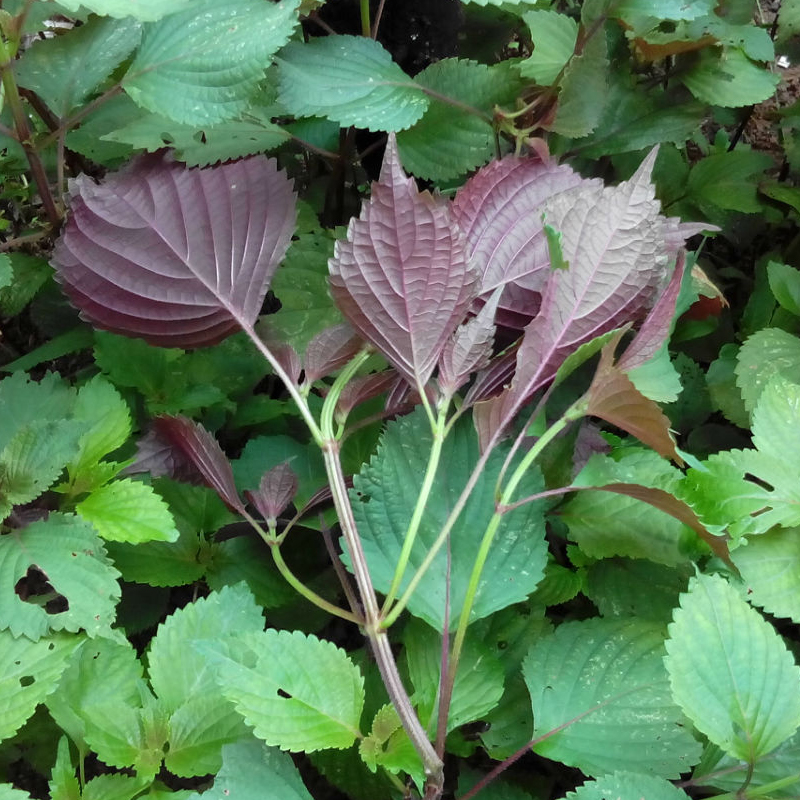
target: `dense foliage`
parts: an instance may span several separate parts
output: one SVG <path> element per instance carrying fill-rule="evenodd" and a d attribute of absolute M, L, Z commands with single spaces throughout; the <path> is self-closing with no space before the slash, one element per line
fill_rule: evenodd
<path fill-rule="evenodd" d="M 457 798 L 463 800 L 790 798 L 800 794 L 800 465 L 800 274 L 795 231 L 800 205 L 795 58 L 800 1 L 771 9 L 746 0 L 445 0 L 401 3 L 289 0 L 6 0 L 0 4 L 0 346 L 4 375 L 0 385 L 0 800 L 112 800 Z"/>

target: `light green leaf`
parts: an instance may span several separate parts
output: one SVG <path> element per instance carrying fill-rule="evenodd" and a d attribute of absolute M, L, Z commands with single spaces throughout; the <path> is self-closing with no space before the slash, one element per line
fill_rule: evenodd
<path fill-rule="evenodd" d="M 130 17 L 119 19 L 93 17 L 81 26 L 73 28 L 55 38 L 35 41 L 15 65 L 14 70 L 20 85 L 36 93 L 57 117 L 65 117 L 72 109 L 83 104 L 99 83 L 108 77 L 117 65 L 125 59 L 138 45 L 141 29 L 140 23 Z"/>
<path fill-rule="evenodd" d="M 523 77 L 531 78 L 540 86 L 549 86 L 553 84 L 557 76 L 573 55 L 578 33 L 578 22 L 571 17 L 553 10 L 536 10 L 523 13 L 523 19 L 529 28 L 534 49 L 532 55 L 520 63 L 519 68 Z"/>
<path fill-rule="evenodd" d="M 140 692 L 143 685 L 142 667 L 132 646 L 126 641 L 114 641 L 98 638 L 85 644 L 71 659 L 59 682 L 59 690 L 49 697 L 46 704 L 51 715 L 58 725 L 79 747 L 85 746 L 87 725 L 96 718 L 115 713 L 116 707 L 139 707 L 141 703 Z"/>
<path fill-rule="evenodd" d="M 698 550 L 697 534 L 688 527 L 663 511 L 632 497 L 619 494 L 604 495 L 600 504 L 595 492 L 580 492 L 560 509 L 560 518 L 568 526 L 570 539 L 577 542 L 585 555 L 595 558 L 622 556 L 645 559 L 672 566 L 685 562 Z M 683 475 L 667 461 L 651 451 L 638 448 L 627 448 L 612 458 L 599 454 L 592 456 L 573 482 L 580 486 L 601 486 L 613 483 L 630 483 L 675 492 Z"/>
<path fill-rule="evenodd" d="M 34 712 L 36 706 L 55 690 L 70 654 L 83 642 L 83 638 L 64 634 L 57 634 L 35 643 L 24 636 L 17 638 L 9 631 L 3 629 L 0 633 L 0 740 L 10 738 Z"/>
<path fill-rule="evenodd" d="M 62 420 L 69 415 L 74 401 L 75 391 L 67 386 L 60 376 L 49 372 L 40 382 L 33 382 L 23 373 L 16 373 L 0 381 L 0 417 L 3 421 L 0 431 L 0 449 L 4 448 L 17 432 L 28 424 L 45 420 Z"/>
<path fill-rule="evenodd" d="M 6 253 L 0 253 L 0 289 L 4 289 L 10 285 L 14 278 L 14 272 L 10 256 Z"/>
<path fill-rule="evenodd" d="M 84 500 L 77 504 L 76 509 L 80 516 L 91 523 L 103 538 L 113 541 L 135 543 L 154 541 L 176 541 L 179 535 L 167 506 L 151 487 L 141 482 L 126 478 L 117 480 L 95 490 Z"/>
<path fill-rule="evenodd" d="M 213 593 L 176 611 L 161 624 L 151 644 L 149 655 L 149 668 L 150 682 L 164 709 L 170 714 L 192 698 L 216 693 L 218 666 L 199 654 L 193 647 L 194 642 L 209 640 L 220 640 L 234 633 L 260 632 L 263 628 L 263 617 L 251 594 L 242 583 Z"/>
<path fill-rule="evenodd" d="M 800 528 L 775 529 L 762 535 L 748 538 L 746 545 L 736 548 L 731 555 L 746 587 L 747 597 L 751 602 L 777 617 L 788 618 L 800 623 Z"/>
<path fill-rule="evenodd" d="M 711 14 L 717 5 L 713 0 L 693 0 L 689 3 L 685 0 L 622 0 L 611 5 L 611 11 L 613 16 L 625 19 L 630 17 L 641 16 L 653 17 L 659 20 L 691 20 Z"/>
<path fill-rule="evenodd" d="M 312 800 L 290 756 L 274 748 L 266 747 L 260 742 L 251 739 L 224 746 L 223 752 L 223 766 L 214 781 L 213 787 L 201 793 L 194 792 L 185 800 L 229 800 L 255 798 L 262 800 Z"/>
<path fill-rule="evenodd" d="M 166 16 L 186 9 L 192 4 L 193 0 L 60 0 L 60 4 L 63 8 L 73 11 L 84 9 L 99 15 L 105 15 L 113 17 L 133 17 L 141 21 L 156 21 Z"/>
<path fill-rule="evenodd" d="M 664 646 L 662 626 L 635 621 L 590 619 L 579 622 L 566 622 L 534 644 L 523 665 L 523 674 L 531 695 L 535 725 L 533 750 L 541 755 L 577 767 L 589 775 L 601 775 L 613 770 L 628 770 L 675 779 L 699 759 L 700 747 L 686 727 L 680 710 L 672 700 L 663 663 Z"/>
<path fill-rule="evenodd" d="M 764 533 L 775 525 L 800 526 L 800 470 L 794 457 L 800 436 L 800 386 L 777 375 L 765 388 L 753 413 L 753 443 L 757 449 L 727 451 L 713 455 L 700 468 L 689 470 L 680 490 L 706 524 L 727 530 L 733 536 Z"/>
<path fill-rule="evenodd" d="M 101 541 L 90 524 L 73 515 L 52 513 L 48 518 L 0 537 L 0 595 L 3 599 L 4 612 L 0 620 L 0 628 L 8 628 L 13 635 L 37 639 L 50 630 L 65 630 L 75 632 L 83 628 L 91 637 L 107 631 L 114 620 L 120 591 L 117 581 L 119 574 L 110 563 Z M 37 605 L 35 594 L 25 603 L 14 590 L 31 568 L 42 573 L 52 588 L 52 595 L 64 597 L 69 608 L 48 613 L 45 606 Z"/>
<path fill-rule="evenodd" d="M 432 441 L 431 427 L 421 407 L 413 413 L 389 423 L 375 455 L 355 478 L 351 496 L 365 555 L 376 589 L 388 591 L 424 476 Z M 464 602 L 476 552 L 494 511 L 494 489 L 508 450 L 500 446 L 492 454 L 451 534 L 449 548 L 445 547 L 438 554 L 410 599 L 408 610 L 440 631 L 443 627 L 448 585 L 452 628 L 458 623 L 458 611 Z M 527 503 L 503 516 L 487 558 L 470 619 L 479 619 L 516 602 L 525 600 L 541 580 L 546 562 L 542 503 Z M 421 564 L 460 494 L 479 455 L 477 436 L 471 420 L 462 418 L 445 440 L 434 490 L 429 499 L 401 587 L 407 586 L 412 572 Z M 523 479 L 519 492 L 523 498 L 544 488 L 541 476 L 534 468 Z"/>
<path fill-rule="evenodd" d="M 699 161 L 690 171 L 687 186 L 687 192 L 691 199 L 702 207 L 709 204 L 718 208 L 746 213 L 756 213 L 762 210 L 762 206 L 757 197 L 758 175 L 773 165 L 772 159 L 765 153 L 745 150 L 734 150 L 709 156 Z"/>
<path fill-rule="evenodd" d="M 390 54 L 376 41 L 365 37 L 335 35 L 311 39 L 308 43 L 293 43 L 284 48 L 278 58 L 280 102 L 294 116 L 323 116 L 345 126 L 352 125 L 377 131 L 397 131 L 412 126 L 428 108 L 428 99 L 392 59 Z"/>
<path fill-rule="evenodd" d="M 775 629 L 743 600 L 737 591 L 721 577 L 700 575 L 692 580 L 671 625 L 665 661 L 675 699 L 700 731 L 729 754 L 752 763 L 790 737 L 800 724 L 800 671 Z"/>
<path fill-rule="evenodd" d="M 738 107 L 757 104 L 769 98 L 774 92 L 780 78 L 749 60 L 745 54 L 737 48 L 725 48 L 721 53 L 717 53 L 711 48 L 706 48 L 701 52 L 699 63 L 680 78 L 697 99 L 712 105 L 727 107 Z"/>
<path fill-rule="evenodd" d="M 297 632 L 268 630 L 259 634 L 249 633 L 237 638 L 237 652 L 234 658 L 209 653 L 219 664 L 222 691 L 231 700 L 260 739 L 286 750 L 312 752 L 319 749 L 349 747 L 359 734 L 358 726 L 364 702 L 363 679 L 359 670 L 344 652 L 331 643 Z"/>
<path fill-rule="evenodd" d="M 222 746 L 244 738 L 249 732 L 243 720 L 229 701 L 215 694 L 199 695 L 188 699 L 171 714 L 169 721 L 169 748 L 165 758 L 165 766 L 173 773 L 184 778 L 218 772 L 223 763 Z"/>
<path fill-rule="evenodd" d="M 32 800 L 31 795 L 25 791 L 15 788 L 10 784 L 4 783 L 6 784 L 0 784 L 0 800 Z"/>
<path fill-rule="evenodd" d="M 585 44 L 581 54 L 573 56 L 566 68 L 560 87 L 555 119 L 549 129 L 563 136 L 571 138 L 578 138 L 589 135 L 596 127 L 606 104 L 608 73 L 608 61 L 605 31 L 601 28 Z"/>
<path fill-rule="evenodd" d="M 297 24 L 298 0 L 283 0 L 279 3 L 266 3 L 255 0 L 195 0 L 190 8 L 171 15 L 158 23 L 145 24 L 141 46 L 123 81 L 123 87 L 132 99 L 144 108 L 183 123 L 199 125 L 211 124 L 234 118 L 245 111 L 275 52 L 288 40 Z"/>
<path fill-rule="evenodd" d="M 399 133 L 396 139 L 404 168 L 419 177 L 441 181 L 455 178 L 491 159 L 494 155 L 496 146 L 492 121 L 494 106 L 511 104 L 522 86 L 515 65 L 505 62 L 491 67 L 471 61 L 448 58 L 431 65 L 413 78 L 416 83 L 434 93 L 430 98 L 430 105 L 421 120 L 412 127 Z M 446 139 L 447 147 L 441 147 L 440 142 Z"/>
<path fill-rule="evenodd" d="M 670 357 L 668 344 L 666 342 L 655 355 L 643 364 L 633 368 L 626 373 L 638 391 L 648 398 L 660 403 L 670 403 L 678 400 L 683 388 L 681 382 L 680 377 Z"/>
<path fill-rule="evenodd" d="M 454 685 L 447 723 L 448 732 L 464 724 L 480 719 L 497 705 L 503 693 L 505 673 L 499 658 L 482 642 L 468 638 L 463 649 Z M 411 682 L 415 690 L 412 700 L 418 710 L 422 722 L 432 735 L 436 732 L 437 699 L 440 679 L 442 636 L 420 620 L 412 620 L 404 632 L 406 658 Z"/>
<path fill-rule="evenodd" d="M 616 800 L 669 800 L 688 800 L 689 796 L 672 784 L 662 778 L 650 776 L 645 774 L 620 771 L 586 783 L 573 792 L 567 794 L 564 800 L 605 800 L 612 797 Z"/>
<path fill-rule="evenodd" d="M 80 787 L 70 753 L 69 738 L 65 735 L 61 735 L 58 742 L 56 761 L 52 769 L 49 785 L 52 800 L 81 800 L 81 794 Z"/>
<path fill-rule="evenodd" d="M 370 734 L 362 739 L 358 749 L 361 757 L 372 772 L 376 772 L 379 765 L 393 774 L 404 772 L 410 775 L 419 786 L 424 782 L 424 772 L 422 762 L 411 741 L 403 728 L 399 717 L 393 706 L 388 704 L 381 707 L 374 717 Z"/>
<path fill-rule="evenodd" d="M 767 266 L 767 270 L 770 287 L 780 306 L 796 316 L 800 316 L 800 270 L 780 262 L 770 261 Z"/>
<path fill-rule="evenodd" d="M 764 389 L 771 379 L 777 375 L 796 383 L 800 383 L 800 338 L 778 328 L 765 328 L 749 336 L 739 350 L 736 371 L 736 382 L 740 390 L 747 410 L 752 413 Z"/>
<path fill-rule="evenodd" d="M 146 788 L 150 781 L 146 775 L 132 777 L 127 775 L 119 774 L 97 775 L 87 782 L 81 795 L 81 800 L 131 800 L 141 794 L 142 790 Z"/>
<path fill-rule="evenodd" d="M 0 453 L 0 508 L 3 519 L 10 510 L 11 506 L 31 502 L 50 487 L 59 476 L 70 457 L 76 450 L 83 426 L 63 419 L 58 421 L 44 420 L 30 423 L 20 430 Z"/>
<path fill-rule="evenodd" d="M 131 434 L 131 420 L 128 406 L 113 386 L 100 376 L 96 376 L 79 390 L 73 413 L 74 417 L 92 426 L 81 438 L 79 452 L 68 466 L 68 471 L 73 484 L 89 477 L 102 458 L 123 445 Z M 96 488 L 90 485 L 86 489 Z"/>

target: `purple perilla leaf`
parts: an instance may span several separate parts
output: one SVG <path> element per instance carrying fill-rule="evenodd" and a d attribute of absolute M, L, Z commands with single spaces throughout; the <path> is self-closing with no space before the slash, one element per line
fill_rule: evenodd
<path fill-rule="evenodd" d="M 189 169 L 160 155 L 145 155 L 97 185 L 88 176 L 81 176 L 71 183 L 71 214 L 52 256 L 57 278 L 84 317 L 97 327 L 142 338 L 155 345 L 189 348 L 210 345 L 255 322 L 273 273 L 286 252 L 296 220 L 295 196 L 291 183 L 272 160 L 256 157 L 205 169 Z"/>
<path fill-rule="evenodd" d="M 586 181 L 569 167 L 533 158 L 508 157 L 482 168 L 459 190 L 453 202 L 453 216 L 464 233 L 468 256 L 481 275 L 480 296 L 487 297 L 498 287 L 505 287 L 499 305 L 497 324 L 520 330 L 539 312 L 542 296 L 549 274 L 550 260 L 541 212 L 545 202 L 560 192 L 580 186 L 603 186 L 599 180 Z"/>
<path fill-rule="evenodd" d="M 237 491 L 230 462 L 214 436 L 201 425 L 185 417 L 161 415 L 155 418 L 153 425 L 157 438 L 167 443 L 179 454 L 179 458 L 191 464 L 200 474 L 207 485 L 214 490 L 230 509 L 240 513 L 245 510 Z"/>
<path fill-rule="evenodd" d="M 381 352 L 410 384 L 425 384 L 430 377 L 447 340 L 463 319 L 477 289 L 477 273 L 468 263 L 461 234 L 446 203 L 425 192 L 419 193 L 413 180 L 406 177 L 399 160 L 395 137 L 390 134 L 379 182 L 373 184 L 371 198 L 364 204 L 359 218 L 351 220 L 346 240 L 337 242 L 334 256 L 330 263 L 330 282 L 334 300 L 358 333 Z"/>
<path fill-rule="evenodd" d="M 357 354 L 362 345 L 362 341 L 355 333 L 350 325 L 346 323 L 341 323 L 322 330 L 310 341 L 305 351 L 305 383 L 311 384 L 343 366 Z"/>
<path fill-rule="evenodd" d="M 266 520 L 275 519 L 281 514 L 293 499 L 298 489 L 298 478 L 287 462 L 283 462 L 268 470 L 262 477 L 257 491 L 245 491 L 246 497 L 258 510 Z"/>
<path fill-rule="evenodd" d="M 556 195 L 544 204 L 545 222 L 560 232 L 563 255 L 570 269 L 549 271 L 540 312 L 526 328 L 517 356 L 515 376 L 508 390 L 490 403 L 501 403 L 501 412 L 491 414 L 492 425 L 506 425 L 523 403 L 550 380 L 566 357 L 584 343 L 617 327 L 643 319 L 670 278 L 679 235 L 695 231 L 662 216 L 649 178 L 657 151 L 653 151 L 630 180 L 615 187 L 586 183 Z"/>
<path fill-rule="evenodd" d="M 449 394 L 453 393 L 468 380 L 470 374 L 487 366 L 491 357 L 495 331 L 494 321 L 502 290 L 499 286 L 476 315 L 460 326 L 456 330 L 447 342 L 439 360 L 438 382 L 441 390 Z"/>

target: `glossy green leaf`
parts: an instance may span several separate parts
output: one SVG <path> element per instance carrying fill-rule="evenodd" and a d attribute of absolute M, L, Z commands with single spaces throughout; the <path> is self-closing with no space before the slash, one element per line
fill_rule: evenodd
<path fill-rule="evenodd" d="M 184 10 L 190 6 L 193 0 L 61 0 L 60 5 L 68 10 L 76 11 L 82 8 L 99 15 L 105 15 L 113 17 L 133 17 L 142 21 L 156 21 L 165 16 Z"/>
<path fill-rule="evenodd" d="M 683 0 L 622 0 L 611 7 L 612 14 L 624 19 L 641 15 L 656 18 L 660 20 L 691 20 L 713 13 L 715 6 L 714 0 L 694 0 L 690 2 Z"/>
<path fill-rule="evenodd" d="M 700 747 L 686 727 L 683 716 L 671 697 L 667 674 L 663 664 L 664 647 L 662 626 L 637 621 L 590 619 L 579 622 L 566 622 L 534 644 L 523 665 L 523 674 L 531 695 L 534 718 L 533 750 L 541 755 L 577 767 L 589 775 L 602 775 L 614 770 L 626 770 L 675 779 L 699 759 Z"/>
<path fill-rule="evenodd" d="M 724 415 L 726 419 L 742 428 L 749 428 L 750 422 L 750 417 L 743 400 L 741 392 L 736 383 L 736 375 L 735 370 L 738 363 L 739 346 L 735 344 L 726 344 L 720 349 L 718 358 L 711 363 L 706 372 L 706 383 L 713 407 Z"/>
<path fill-rule="evenodd" d="M 394 774 L 403 772 L 413 777 L 418 785 L 424 782 L 424 772 L 421 759 L 415 750 L 411 741 L 403 728 L 397 712 L 390 703 L 381 707 L 374 717 L 370 733 L 361 740 L 358 750 L 361 757 L 372 772 L 376 772 L 379 766 Z"/>
<path fill-rule="evenodd" d="M 5 517 L 13 506 L 28 503 L 35 499 L 52 485 L 62 472 L 67 462 L 78 446 L 78 440 L 84 427 L 69 420 L 42 420 L 30 423 L 21 429 L 0 453 L 0 516 Z"/>
<path fill-rule="evenodd" d="M 692 580 L 670 627 L 665 661 L 675 699 L 700 731 L 726 752 L 752 763 L 790 737 L 800 724 L 800 670 L 778 634 L 768 622 L 742 599 L 738 592 L 721 577 L 701 575 Z"/>
<path fill-rule="evenodd" d="M 518 65 L 523 77 L 531 78 L 541 86 L 551 86 L 574 52 L 578 31 L 578 24 L 573 18 L 554 10 L 535 10 L 523 13 L 523 19 L 529 28 L 534 49 L 532 54 Z"/>
<path fill-rule="evenodd" d="M 140 691 L 143 684 L 143 669 L 131 644 L 99 638 L 85 644 L 70 660 L 60 679 L 59 690 L 50 696 L 47 701 L 48 710 L 60 728 L 79 746 L 84 746 L 86 742 L 87 728 L 92 722 L 114 712 L 115 706 L 123 708 L 141 706 Z"/>
<path fill-rule="evenodd" d="M 74 417 L 92 426 L 82 435 L 78 454 L 70 462 L 68 469 L 72 483 L 78 481 L 96 465 L 103 458 L 124 444 L 131 434 L 131 423 L 130 412 L 126 403 L 112 385 L 98 375 L 79 389 L 73 413 Z"/>
<path fill-rule="evenodd" d="M 205 125 L 233 118 L 245 111 L 275 52 L 288 40 L 297 24 L 298 0 L 283 0 L 279 3 L 265 3 L 254 0 L 195 0 L 191 7 L 173 14 L 156 24 L 144 25 L 142 43 L 123 81 L 124 90 L 140 106 L 183 123 Z"/>
<path fill-rule="evenodd" d="M 783 42 L 800 32 L 800 2 L 797 0 L 783 0 L 778 13 L 778 26 L 777 33 L 778 41 Z"/>
<path fill-rule="evenodd" d="M 90 524 L 73 515 L 52 512 L 48 518 L 0 537 L 0 595 L 3 599 L 0 629 L 8 628 L 13 635 L 38 639 L 49 630 L 65 630 L 74 632 L 83 629 L 92 636 L 108 631 L 114 619 L 120 591 L 117 581 L 119 574 L 109 562 L 102 543 Z M 29 569 L 34 569 L 34 578 L 41 572 L 52 589 L 48 590 L 48 600 L 52 594 L 55 605 L 50 614 L 44 604 L 38 606 L 36 594 L 25 603 L 15 591 L 17 583 L 28 576 Z M 67 609 L 63 608 L 65 602 L 58 597 L 66 598 Z"/>
<path fill-rule="evenodd" d="M 759 536 L 749 537 L 745 546 L 740 546 L 732 552 L 733 562 L 739 570 L 746 589 L 747 598 L 753 603 L 776 617 L 788 618 L 800 623 L 800 528 L 787 528 L 774 530 Z"/>
<path fill-rule="evenodd" d="M 747 409 L 752 413 L 765 387 L 774 376 L 778 375 L 792 382 L 800 383 L 800 338 L 778 328 L 765 328 L 749 336 L 739 350 L 736 370 L 736 381 Z"/>
<path fill-rule="evenodd" d="M 662 778 L 652 776 L 645 774 L 619 771 L 585 783 L 573 792 L 567 794 L 564 800 L 606 800 L 612 797 L 616 800 L 641 800 L 645 798 L 649 800 L 689 800 L 687 794 Z"/>
<path fill-rule="evenodd" d="M 12 270 L 12 276 L 6 285 L 0 275 L 0 308 L 5 316 L 12 317 L 20 313 L 36 294 L 52 273 L 52 269 L 44 259 L 20 252 L 5 254 L 5 263 L 10 263 Z M 7 364 L 2 368 L 6 371 L 15 371 L 15 369 L 27 369 L 23 366 L 13 367 Z M 0 273 L 4 272 L 0 266 Z"/>
<path fill-rule="evenodd" d="M 421 409 L 388 425 L 375 456 L 355 478 L 351 497 L 365 555 L 377 590 L 388 591 L 424 476 L 432 437 L 429 421 Z M 451 628 L 457 624 L 478 547 L 494 511 L 494 489 L 508 449 L 501 447 L 492 454 L 451 534 L 449 558 L 446 547 L 440 551 L 409 601 L 409 611 L 440 631 L 444 625 L 447 586 L 450 590 Z M 527 503 L 503 516 L 485 565 L 471 616 L 474 621 L 527 597 L 541 580 L 546 562 L 542 503 Z M 465 418 L 458 423 L 444 442 L 435 488 L 428 501 L 402 586 L 407 587 L 411 573 L 421 564 L 461 492 L 480 453 L 473 423 Z M 541 476 L 533 469 L 524 478 L 519 490 L 521 498 L 543 489 Z"/>
<path fill-rule="evenodd" d="M 428 106 L 428 100 L 418 87 L 391 58 L 390 54 L 376 41 L 363 37 L 338 35 L 311 39 L 308 43 L 292 43 L 283 49 L 278 59 L 279 73 L 280 101 L 289 113 L 299 116 L 323 116 L 344 126 L 352 125 L 378 131 L 395 131 L 410 127 L 422 116 Z"/>
<path fill-rule="evenodd" d="M 398 133 L 397 141 L 404 168 L 419 177 L 441 181 L 455 178 L 488 161 L 496 154 L 496 141 L 492 123 L 494 106 L 511 105 L 522 87 L 515 67 L 508 62 L 489 67 L 472 61 L 447 58 L 432 64 L 414 78 L 415 83 L 431 92 L 427 111 L 415 125 Z M 448 146 L 441 147 L 445 139 Z"/>
<path fill-rule="evenodd" d="M 260 742 L 250 739 L 227 745 L 223 750 L 223 766 L 215 778 L 213 787 L 201 793 L 192 793 L 186 800 L 231 800 L 257 797 L 261 800 L 311 800 L 311 796 L 305 787 L 290 756 L 274 748 L 266 747 Z"/>
<path fill-rule="evenodd" d="M 24 636 L 17 638 L 6 629 L 0 632 L 0 740 L 10 738 L 33 713 L 37 705 L 55 690 L 70 655 L 84 640 L 80 637 L 64 634 L 57 634 L 35 643 Z"/>
<path fill-rule="evenodd" d="M 46 39 L 34 42 L 14 68 L 19 85 L 37 93 L 53 113 L 64 118 L 72 109 L 83 104 L 99 84 L 108 77 L 117 65 L 131 53 L 138 44 L 141 31 L 140 23 L 130 17 L 119 19 L 93 17 L 81 26 L 75 27 L 53 40 Z"/>
<path fill-rule="evenodd" d="M 796 316 L 800 316 L 800 270 L 780 262 L 770 261 L 767 266 L 767 270 L 770 287 L 780 306 Z"/>
<path fill-rule="evenodd" d="M 344 651 L 331 643 L 297 632 L 271 630 L 261 633 L 251 633 L 240 636 L 228 655 L 217 654 L 206 648 L 218 665 L 221 688 L 259 738 L 284 750 L 312 752 L 319 749 L 349 747 L 359 734 L 359 723 L 364 702 L 363 676 Z"/>
<path fill-rule="evenodd" d="M 0 785 L 0 800 L 31 800 L 31 795 L 25 791 L 15 788 L 11 784 L 5 783 Z"/>
<path fill-rule="evenodd" d="M 726 107 L 738 107 L 757 104 L 769 98 L 773 94 L 780 78 L 754 63 L 738 48 L 726 48 L 721 52 L 716 52 L 711 48 L 706 48 L 701 54 L 698 64 L 682 76 L 681 80 L 698 100 L 714 105 Z"/>
<path fill-rule="evenodd" d="M 96 489 L 84 500 L 77 504 L 76 510 L 81 517 L 91 523 L 102 537 L 112 541 L 134 543 L 153 541 L 176 541 L 179 535 L 167 506 L 151 487 L 143 483 L 129 479 L 120 479 Z"/>
<path fill-rule="evenodd" d="M 263 630 L 263 617 L 248 589 L 240 584 L 234 587 L 227 587 L 174 612 L 160 626 L 151 644 L 149 656 L 149 672 L 151 685 L 166 710 L 172 712 L 192 698 L 215 692 L 219 667 L 205 658 L 192 647 L 195 641 L 218 640 L 235 633 L 257 632 Z"/>

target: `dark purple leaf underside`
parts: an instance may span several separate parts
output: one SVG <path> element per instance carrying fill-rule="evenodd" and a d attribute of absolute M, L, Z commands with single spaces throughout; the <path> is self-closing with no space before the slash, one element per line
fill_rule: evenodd
<path fill-rule="evenodd" d="M 648 314 L 632 341 L 618 361 L 619 368 L 626 372 L 645 363 L 657 354 L 668 338 L 672 330 L 673 320 L 685 270 L 685 251 L 680 250 L 674 271 L 669 283 Z"/>
<path fill-rule="evenodd" d="M 195 467 L 209 487 L 215 490 L 222 500 L 233 510 L 241 513 L 244 509 L 235 486 L 233 474 L 229 460 L 212 434 L 200 425 L 185 417 L 161 415 L 155 418 L 153 425 L 157 435 L 160 439 L 167 442 Z"/>
<path fill-rule="evenodd" d="M 389 391 L 399 380 L 397 373 L 393 370 L 387 370 L 382 372 L 359 377 L 347 383 L 343 390 L 337 403 L 336 413 L 345 415 L 349 414 L 351 410 L 360 404 Z"/>
<path fill-rule="evenodd" d="M 325 329 L 312 338 L 306 349 L 304 366 L 305 370 L 305 381 L 310 384 L 340 368 L 357 354 L 362 345 L 362 341 L 355 333 L 350 325 L 345 322 Z"/>
<path fill-rule="evenodd" d="M 275 519 L 280 515 L 293 499 L 297 491 L 298 485 L 298 478 L 287 462 L 283 462 L 268 470 L 262 477 L 258 490 L 245 492 L 249 501 L 252 502 L 265 519 Z"/>
<path fill-rule="evenodd" d="M 373 344 L 412 385 L 423 384 L 429 379 L 448 338 L 463 319 L 477 289 L 477 274 L 468 264 L 461 235 L 451 216 L 448 205 L 426 192 L 420 193 L 412 179 L 407 178 L 401 167 L 394 136 L 390 135 L 379 182 L 373 184 L 371 199 L 363 206 L 360 218 L 351 220 L 346 240 L 337 242 L 334 256 L 330 263 L 330 279 L 332 295 L 345 316 L 362 337 Z"/>
<path fill-rule="evenodd" d="M 146 155 L 97 184 L 84 175 L 71 183 L 71 214 L 53 254 L 57 278 L 84 317 L 97 327 L 144 339 L 155 345 L 188 348 L 210 345 L 255 322 L 274 271 L 286 252 L 296 220 L 295 195 L 289 179 L 277 169 L 275 162 L 259 156 L 206 169 L 189 169 L 160 155 Z"/>
<path fill-rule="evenodd" d="M 511 328 L 522 329 L 537 314 L 549 272 L 550 261 L 541 213 L 544 203 L 556 194 L 580 185 L 601 185 L 599 181 L 586 181 L 566 165 L 546 164 L 537 158 L 508 157 L 482 168 L 459 190 L 453 202 L 453 216 L 464 234 L 469 258 L 481 276 L 480 295 L 485 298 L 499 286 L 504 287 L 498 310 L 497 323 Z"/>
<path fill-rule="evenodd" d="M 560 232 L 563 255 L 570 269 L 549 271 L 540 312 L 527 328 L 517 354 L 516 372 L 510 388 L 490 403 L 498 403 L 502 410 L 485 416 L 491 426 L 505 426 L 524 402 L 551 379 L 565 358 L 582 344 L 610 330 L 642 319 L 669 278 L 679 235 L 695 231 L 692 226 L 682 226 L 660 215 L 660 206 L 655 197 L 650 175 L 655 156 L 653 150 L 630 181 L 613 188 L 585 184 L 557 195 L 545 204 L 546 222 Z"/>

